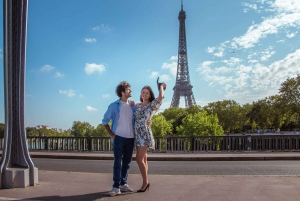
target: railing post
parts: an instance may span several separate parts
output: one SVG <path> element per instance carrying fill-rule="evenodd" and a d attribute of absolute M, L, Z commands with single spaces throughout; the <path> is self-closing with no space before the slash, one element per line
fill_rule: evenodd
<path fill-rule="evenodd" d="M 194 151 L 195 149 L 194 145 L 195 137 L 192 135 L 190 138 L 191 147 L 190 145 L 190 151 Z"/>
<path fill-rule="evenodd" d="M 87 139 L 88 143 L 88 149 L 89 151 L 93 151 L 93 141 L 92 137 L 91 137 Z"/>
<path fill-rule="evenodd" d="M 167 139 L 166 137 L 164 138 L 165 144 L 165 152 L 169 151 L 168 150 L 168 146 Z"/>
<path fill-rule="evenodd" d="M 252 143 L 251 135 L 247 135 L 247 142 L 246 149 L 247 151 L 251 151 Z"/>

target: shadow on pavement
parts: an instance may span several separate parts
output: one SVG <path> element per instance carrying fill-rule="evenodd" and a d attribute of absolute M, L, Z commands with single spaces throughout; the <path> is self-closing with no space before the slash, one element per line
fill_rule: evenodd
<path fill-rule="evenodd" d="M 105 192 L 94 193 L 88 194 L 79 195 L 67 196 L 50 196 L 38 197 L 23 199 L 22 200 L 43 201 L 94 201 L 105 197 L 106 198 L 113 198 L 109 196 L 107 191 Z M 121 192 L 123 193 L 115 196 L 113 197 L 118 197 L 130 194 L 133 194 L 137 192 L 124 192 L 126 193 Z"/>

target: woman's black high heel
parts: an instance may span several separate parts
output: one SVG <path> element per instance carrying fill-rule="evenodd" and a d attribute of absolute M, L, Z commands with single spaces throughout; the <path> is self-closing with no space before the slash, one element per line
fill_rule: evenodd
<path fill-rule="evenodd" d="M 149 182 L 144 190 L 141 189 L 136 192 L 143 192 L 148 191 L 150 187 L 150 183 Z"/>

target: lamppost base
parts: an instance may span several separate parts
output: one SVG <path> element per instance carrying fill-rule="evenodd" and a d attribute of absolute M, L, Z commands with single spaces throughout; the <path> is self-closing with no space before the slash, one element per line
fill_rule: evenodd
<path fill-rule="evenodd" d="M 29 168 L 15 167 L 10 167 L 8 168 L 7 168 L 4 174 L 4 177 L 3 188 L 9 189 L 10 188 L 24 188 L 33 185 L 30 185 L 30 177 Z M 35 186 L 38 182 L 38 168 L 34 167 L 34 184 Z"/>

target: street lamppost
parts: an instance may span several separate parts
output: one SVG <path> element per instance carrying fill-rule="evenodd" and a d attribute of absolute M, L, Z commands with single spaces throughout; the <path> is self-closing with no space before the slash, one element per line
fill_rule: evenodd
<path fill-rule="evenodd" d="M 38 169 L 34 165 L 31 159 L 28 151 L 25 127 L 24 110 L 25 86 L 26 41 L 27 21 L 27 12 L 28 0 L 3 0 L 4 22 L 4 72 L 5 122 L 4 145 L 0 165 L 0 188 L 20 188 L 28 186 L 33 186 L 38 183 Z"/>

